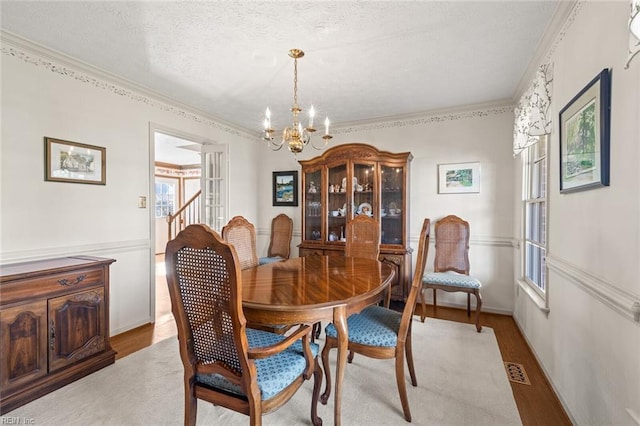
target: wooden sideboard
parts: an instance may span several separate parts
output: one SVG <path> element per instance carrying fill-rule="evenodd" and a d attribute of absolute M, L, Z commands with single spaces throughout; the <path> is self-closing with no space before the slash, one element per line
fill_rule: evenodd
<path fill-rule="evenodd" d="M 0 266 L 0 414 L 4 414 L 20 406 L 115 362 L 116 353 L 111 347 L 109 337 L 109 266 L 116 260 L 87 256 L 76 256 L 12 264 Z"/>

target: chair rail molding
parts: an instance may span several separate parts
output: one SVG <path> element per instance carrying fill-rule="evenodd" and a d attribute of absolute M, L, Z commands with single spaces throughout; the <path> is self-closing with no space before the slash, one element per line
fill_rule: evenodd
<path fill-rule="evenodd" d="M 606 281 L 591 274 L 583 269 L 549 253 L 546 258 L 546 263 L 549 270 L 553 271 L 566 278 L 619 314 L 628 319 L 640 325 L 640 295 L 635 294 L 622 289 Z"/>
<path fill-rule="evenodd" d="M 106 255 L 136 251 L 149 250 L 151 246 L 149 239 L 141 239 L 139 240 L 133 240 L 103 243 L 57 247 L 50 247 L 37 249 L 21 250 L 0 253 L 0 264 L 15 263 L 57 257 L 71 256 L 80 254 L 85 255 Z"/>

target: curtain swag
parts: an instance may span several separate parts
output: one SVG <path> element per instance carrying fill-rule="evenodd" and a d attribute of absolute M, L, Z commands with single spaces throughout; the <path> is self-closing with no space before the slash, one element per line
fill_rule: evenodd
<path fill-rule="evenodd" d="M 553 64 L 544 64 L 539 67 L 531 84 L 520 99 L 514 110 L 515 117 L 513 153 L 515 157 L 526 148 L 538 142 L 540 136 L 551 134 L 552 124 L 551 114 L 550 108 L 552 96 L 553 70 Z"/>
<path fill-rule="evenodd" d="M 631 0 L 630 4 L 631 8 L 629 22 L 629 30 L 630 28 L 629 40 L 628 55 L 626 64 L 624 68 L 627 69 L 629 68 L 631 60 L 640 52 L 640 40 L 631 30 L 632 23 L 635 19 L 636 21 L 634 25 L 639 26 L 638 22 L 640 19 L 640 0 Z"/>

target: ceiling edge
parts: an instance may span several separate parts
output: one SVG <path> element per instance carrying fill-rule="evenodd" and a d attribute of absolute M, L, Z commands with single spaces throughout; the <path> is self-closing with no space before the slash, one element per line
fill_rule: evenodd
<path fill-rule="evenodd" d="M 478 117 L 502 114 L 512 112 L 514 108 L 514 103 L 510 98 L 497 101 L 479 104 L 475 104 L 449 108 L 402 115 L 348 123 L 336 124 L 333 134 L 344 134 L 376 129 L 393 128 L 421 125 Z"/>
<path fill-rule="evenodd" d="M 558 4 L 553 16 L 546 28 L 537 46 L 534 54 L 520 80 L 513 95 L 513 101 L 516 102 L 529 86 L 539 65 L 549 61 L 560 41 L 564 38 L 564 34 L 572 24 L 585 1 L 586 0 L 560 0 Z"/>
<path fill-rule="evenodd" d="M 31 41 L 5 30 L 0 30 L 1 53 L 8 56 L 12 56 L 34 65 L 40 66 L 53 72 L 113 93 L 180 116 L 246 139 L 258 139 L 255 132 L 224 121 L 200 110 L 194 108 L 126 79 L 58 51 Z"/>

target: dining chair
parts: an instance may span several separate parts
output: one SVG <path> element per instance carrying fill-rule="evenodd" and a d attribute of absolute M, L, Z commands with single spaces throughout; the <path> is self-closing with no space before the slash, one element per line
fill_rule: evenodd
<path fill-rule="evenodd" d="M 222 229 L 222 239 L 233 245 L 237 252 L 239 260 L 240 269 L 242 270 L 257 266 L 259 266 L 259 260 L 256 253 L 256 234 L 254 225 L 241 216 L 234 216 Z M 279 334 L 284 334 L 294 326 L 277 324 L 272 325 L 250 323 L 250 327 Z"/>
<path fill-rule="evenodd" d="M 237 252 L 239 261 L 239 265 L 242 270 L 252 267 L 257 266 L 259 262 L 256 252 L 256 234 L 254 225 L 242 216 L 234 216 L 222 229 L 222 238 L 227 242 L 233 245 Z"/>
<path fill-rule="evenodd" d="M 293 220 L 285 214 L 280 214 L 272 219 L 271 228 L 270 243 L 268 249 L 267 256 L 259 258 L 259 263 L 260 265 L 284 260 L 290 258 L 290 247 L 292 238 L 293 224 Z"/>
<path fill-rule="evenodd" d="M 417 386 L 411 343 L 412 319 L 417 296 L 422 287 L 422 276 L 424 272 L 429 244 L 430 226 L 430 220 L 425 218 L 421 231 L 414 275 L 406 304 L 401 313 L 382 306 L 369 306 L 359 313 L 352 315 L 347 319 L 348 333 L 348 350 L 376 359 L 388 359 L 395 358 L 395 375 L 405 420 L 411 423 L 411 414 L 406 391 L 404 365 L 404 359 L 406 358 L 412 385 Z M 330 395 L 331 383 L 329 364 L 329 353 L 331 349 L 337 347 L 337 332 L 335 327 L 331 324 L 325 328 L 326 340 L 322 352 L 322 360 L 325 371 L 326 383 L 326 388 L 321 397 L 321 402 L 325 405 Z"/>
<path fill-rule="evenodd" d="M 322 423 L 316 412 L 322 376 L 318 358 L 319 346 L 310 341 L 311 326 L 302 326 L 287 337 L 247 327 L 242 305 L 242 283 L 237 250 L 206 225 L 196 224 L 187 227 L 167 243 L 165 255 L 167 278 L 173 313 L 177 325 L 180 354 L 184 369 L 184 390 L 185 394 L 184 425 L 195 425 L 198 399 L 248 415 L 251 425 L 261 425 L 263 415 L 284 405 L 313 374 L 314 382 L 311 404 L 311 422 L 316 426 Z"/>
<path fill-rule="evenodd" d="M 357 257 L 378 260 L 380 249 L 380 226 L 378 221 L 366 215 L 362 214 L 357 216 L 346 224 L 346 239 L 344 255 L 347 257 Z M 321 324 L 317 322 L 314 326 L 314 337 L 319 338 L 321 331 Z M 388 308 L 390 301 L 390 289 L 387 289 L 386 306 Z M 354 355 L 350 352 L 350 359 Z"/>
<path fill-rule="evenodd" d="M 378 260 L 380 249 L 380 225 L 378 221 L 366 215 L 362 214 L 357 216 L 346 224 L 346 231 L 345 256 L 350 257 L 357 257 Z"/>
<path fill-rule="evenodd" d="M 469 275 L 470 265 L 468 253 L 469 249 L 470 228 L 468 222 L 455 215 L 449 215 L 436 222 L 434 227 L 435 243 L 435 249 L 434 272 L 425 274 L 423 278 L 423 288 L 419 295 L 422 306 L 421 321 L 424 322 L 426 315 L 426 307 L 424 289 L 433 289 L 433 306 L 437 307 L 436 290 L 443 290 L 449 292 L 467 292 L 467 315 L 470 316 L 470 298 L 473 293 L 476 299 L 476 313 L 475 324 L 477 332 L 481 332 L 480 317 L 482 302 L 480 291 L 482 283 L 476 278 Z"/>

